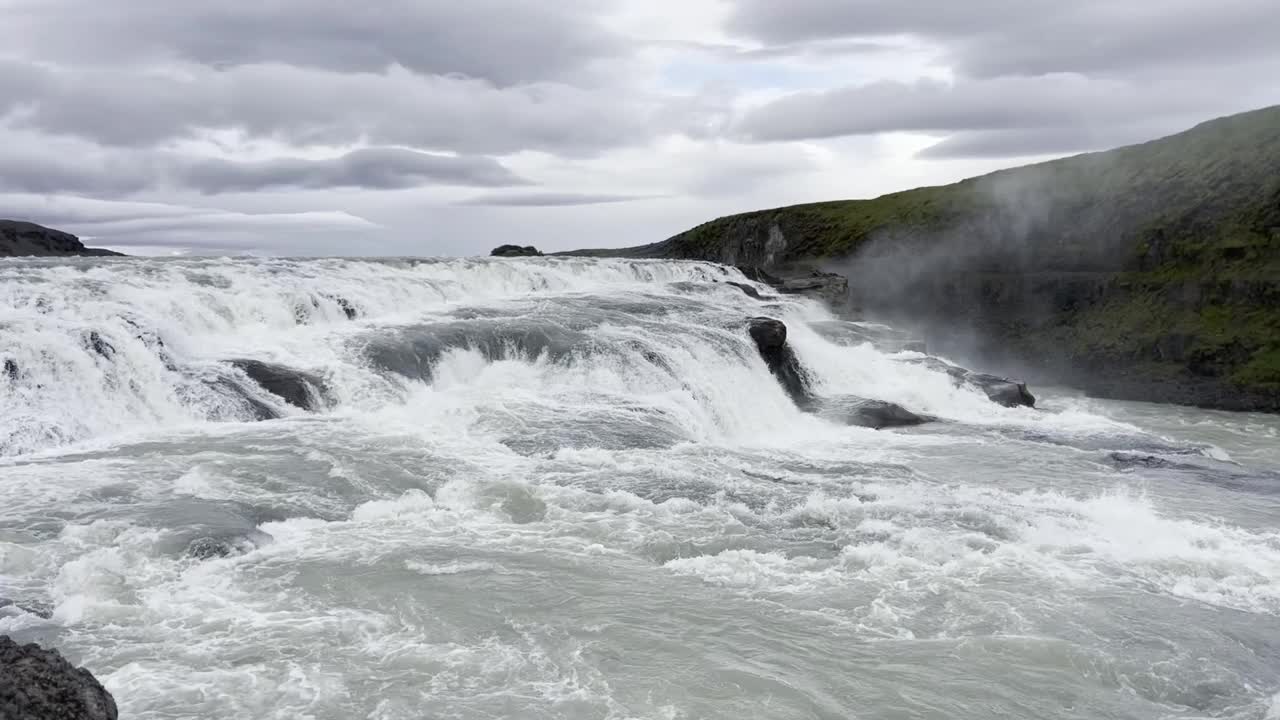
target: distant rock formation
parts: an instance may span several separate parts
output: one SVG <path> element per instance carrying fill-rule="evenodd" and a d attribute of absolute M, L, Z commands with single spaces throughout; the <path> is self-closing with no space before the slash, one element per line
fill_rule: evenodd
<path fill-rule="evenodd" d="M 70 256 L 119 256 L 123 254 L 109 250 L 96 248 L 88 248 L 74 235 L 28 222 L 0 219 L 0 257 L 33 256 L 47 257 Z"/>
<path fill-rule="evenodd" d="M 7 636 L 0 636 L 0 718 L 18 720 L 117 720 L 118 713 L 114 698 L 87 669 L 74 667 L 55 650 L 46 650 L 35 644 L 19 645 Z"/>
<path fill-rule="evenodd" d="M 491 256 L 498 257 L 536 257 L 544 255 L 535 246 L 520 246 L 507 244 L 499 246 L 491 251 Z"/>

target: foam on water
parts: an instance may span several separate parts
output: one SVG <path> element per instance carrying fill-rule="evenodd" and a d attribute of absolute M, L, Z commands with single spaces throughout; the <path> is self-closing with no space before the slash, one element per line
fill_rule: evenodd
<path fill-rule="evenodd" d="M 985 717 L 1276 718 L 1280 643 L 1280 496 L 1199 480 L 1225 468 L 1265 484 L 1277 425 L 1268 418 L 1152 417 L 1127 406 L 1049 393 L 1040 409 L 1000 407 L 974 389 L 870 344 L 836 344 L 807 325 L 833 320 L 820 306 L 794 297 L 762 303 L 719 281 L 744 281 L 736 271 L 699 263 L 546 259 L 523 261 L 132 261 L 0 263 L 0 352 L 17 374 L 0 378 L 0 601 L 0 632 L 52 643 L 102 677 L 129 718 L 417 718 Z M 745 332 L 749 316 L 780 316 L 816 394 L 884 399 L 940 420 L 898 432 L 844 426 L 801 411 L 772 376 Z M 314 413 L 291 407 L 258 386 L 227 386 L 232 358 L 264 360 L 320 377 L 333 401 Z M 1107 463 L 1111 451 L 1176 458 L 1121 470 Z M 256 402 L 281 417 L 249 423 Z"/>

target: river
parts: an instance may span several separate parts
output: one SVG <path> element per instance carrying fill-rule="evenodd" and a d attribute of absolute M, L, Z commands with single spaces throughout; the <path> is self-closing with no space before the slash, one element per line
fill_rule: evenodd
<path fill-rule="evenodd" d="M 818 332 L 835 318 L 813 301 L 790 297 L 754 299 L 726 281 L 747 282 L 734 270 L 704 263 L 546 258 L 429 260 L 144 259 L 2 260 L 0 268 L 0 633 L 54 647 L 101 678 L 127 718 L 461 718 L 975 718 L 1280 718 L 1280 418 L 1091 399 L 1068 390 L 1036 387 L 1037 408 L 1006 408 L 899 352 Z M 781 319 L 816 394 L 890 400 L 936 421 L 913 428 L 869 430 L 800 411 L 771 375 L 745 330 L 757 314 Z M 232 359 L 265 361 L 305 378 L 310 410 L 290 405 L 253 382 Z"/>

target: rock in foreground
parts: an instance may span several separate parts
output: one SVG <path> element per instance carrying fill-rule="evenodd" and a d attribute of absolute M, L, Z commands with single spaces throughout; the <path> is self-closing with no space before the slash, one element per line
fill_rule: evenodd
<path fill-rule="evenodd" d="M 35 644 L 19 645 L 7 636 L 0 636 L 0 718 L 7 720 L 117 720 L 118 712 L 114 699 L 87 669 L 74 667 L 56 651 L 43 649 Z"/>
<path fill-rule="evenodd" d="M 498 257 L 539 257 L 543 255 L 535 246 L 520 246 L 508 244 L 499 246 L 491 251 L 491 256 Z"/>

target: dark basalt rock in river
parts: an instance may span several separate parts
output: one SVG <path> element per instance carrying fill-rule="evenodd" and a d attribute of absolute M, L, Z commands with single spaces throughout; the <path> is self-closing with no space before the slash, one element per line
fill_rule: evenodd
<path fill-rule="evenodd" d="M 808 408 L 823 417 L 853 425 L 875 429 L 915 426 L 931 422 L 931 418 L 917 414 L 899 405 L 885 401 L 852 397 L 815 399 Z"/>
<path fill-rule="evenodd" d="M 727 284 L 739 289 L 745 294 L 750 297 L 757 300 L 765 300 L 765 297 L 761 295 L 757 289 L 748 284 L 731 281 L 726 281 Z"/>
<path fill-rule="evenodd" d="M 749 333 L 757 348 L 770 370 L 797 404 L 807 403 L 810 397 L 808 380 L 797 358 L 787 342 L 787 329 L 785 324 L 778 320 L 764 317 L 757 317 L 750 320 Z"/>
<path fill-rule="evenodd" d="M 237 359 L 229 362 L 267 391 L 279 397 L 289 404 L 304 410 L 315 411 L 323 409 L 327 389 L 323 381 L 317 376 L 287 367 L 254 360 Z"/>
<path fill-rule="evenodd" d="M 499 246 L 491 251 L 491 256 L 498 257 L 536 257 L 544 255 L 535 246 L 520 246 L 508 244 Z"/>
<path fill-rule="evenodd" d="M 114 699 L 88 670 L 74 667 L 56 651 L 44 649 L 35 644 L 19 645 L 7 636 L 0 636 L 0 717 L 4 720 L 117 720 L 118 712 Z"/>
<path fill-rule="evenodd" d="M 1024 382 L 986 373 L 977 373 L 932 357 L 903 360 L 905 362 L 924 366 L 938 372 L 943 372 L 951 376 L 956 384 L 969 384 L 983 391 L 992 401 L 1007 407 L 1035 407 L 1036 399 Z"/>
<path fill-rule="evenodd" d="M 1027 387 L 1025 383 L 993 375 L 980 373 L 969 373 L 964 379 L 983 390 L 991 400 L 1006 407 L 1016 407 L 1021 406 L 1034 407 L 1036 400 Z"/>
<path fill-rule="evenodd" d="M 271 541 L 271 536 L 258 530 L 251 530 L 247 534 L 219 536 L 207 535 L 196 538 L 188 544 L 184 554 L 189 557 L 198 560 L 210 560 L 245 554 Z"/>

